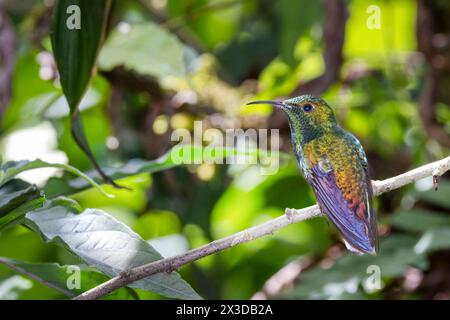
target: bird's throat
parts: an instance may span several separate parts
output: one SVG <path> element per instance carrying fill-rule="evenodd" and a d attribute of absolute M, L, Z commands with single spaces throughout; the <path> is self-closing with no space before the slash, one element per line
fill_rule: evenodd
<path fill-rule="evenodd" d="M 294 118 L 293 119 L 289 116 L 288 116 L 291 133 L 291 137 L 292 143 L 296 150 L 303 148 L 305 144 L 320 137 L 325 134 L 326 130 L 325 128 L 313 125 L 302 119 Z"/>

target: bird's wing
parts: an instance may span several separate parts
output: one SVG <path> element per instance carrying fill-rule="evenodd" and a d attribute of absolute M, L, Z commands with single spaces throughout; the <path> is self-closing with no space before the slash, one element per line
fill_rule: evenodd
<path fill-rule="evenodd" d="M 369 168 L 367 158 L 363 148 L 360 142 L 356 137 L 349 133 L 348 135 L 351 140 L 351 145 L 354 150 L 358 155 L 359 163 L 361 164 L 365 182 L 364 184 L 365 188 L 365 191 L 367 195 L 366 199 L 367 205 L 367 209 L 365 213 L 365 220 L 369 224 L 369 228 L 370 236 L 374 241 L 376 252 L 378 252 L 379 242 L 378 230 L 376 214 L 375 209 L 373 205 L 373 189 L 371 177 L 369 172 Z"/>
<path fill-rule="evenodd" d="M 378 236 L 375 213 L 372 201 L 372 192 L 371 181 L 368 175 L 366 167 L 355 158 L 356 164 L 359 168 L 353 168 L 349 173 L 344 171 L 336 172 L 331 162 L 327 159 L 322 159 L 310 169 L 308 179 L 316 195 L 317 200 L 322 210 L 342 233 L 344 238 L 352 251 L 359 253 L 364 253 L 375 254 L 378 250 Z"/>

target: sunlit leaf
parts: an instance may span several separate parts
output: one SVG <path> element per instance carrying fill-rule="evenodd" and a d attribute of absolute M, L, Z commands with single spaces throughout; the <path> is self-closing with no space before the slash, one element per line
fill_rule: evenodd
<path fill-rule="evenodd" d="M 180 234 L 172 234 L 166 236 L 154 238 L 148 241 L 164 258 L 170 257 L 179 254 L 186 252 L 190 248 L 186 238 Z"/>
<path fill-rule="evenodd" d="M 230 157 L 240 156 L 243 157 L 256 157 L 261 153 L 257 150 L 242 151 L 232 148 L 217 148 L 213 149 L 192 145 L 187 145 L 181 144 L 174 147 L 162 156 L 154 160 L 148 161 L 137 159 L 131 159 L 121 167 L 104 169 L 105 173 L 116 180 L 143 173 L 153 173 L 181 166 L 193 164 L 200 164 L 206 162 L 218 162 Z M 49 197 L 53 197 L 59 195 L 72 193 L 75 191 L 84 189 L 89 187 L 89 183 L 81 179 L 76 178 L 67 182 L 61 179 L 50 179 L 44 190 Z M 97 172 L 91 171 L 86 174 L 96 181 L 101 181 L 100 177 Z M 273 152 L 272 156 L 277 156 L 282 154 Z"/>
<path fill-rule="evenodd" d="M 308 188 L 302 179 L 297 167 L 292 163 L 288 165 L 281 167 L 276 175 L 261 175 L 261 167 L 252 166 L 245 169 L 237 175 L 233 182 L 222 195 L 216 203 L 211 215 L 212 223 L 212 232 L 215 237 L 222 237 L 251 226 L 257 223 L 257 219 L 274 217 L 283 213 L 285 208 L 290 206 L 300 208 L 312 204 L 314 200 L 308 195 Z"/>
<path fill-rule="evenodd" d="M 179 233 L 181 228 L 181 223 L 179 218 L 174 212 L 168 211 L 150 211 L 140 216 L 133 225 L 133 229 L 143 238 L 147 240 L 153 239 L 156 237 L 160 237 L 167 236 L 172 234 Z"/>
<path fill-rule="evenodd" d="M 287 0 L 279 1 L 279 20 L 278 22 L 281 28 L 280 35 L 280 41 L 279 45 L 281 58 L 288 64 L 292 65 L 296 62 L 294 56 L 294 49 L 297 42 L 301 35 L 305 34 L 310 28 L 316 24 L 320 25 L 321 21 L 321 14 L 322 10 L 320 2 L 316 1 L 299 0 L 293 1 Z"/>
<path fill-rule="evenodd" d="M 35 50 L 30 50 L 29 52 L 25 51 L 17 54 L 16 61 L 15 71 L 12 84 L 13 95 L 9 105 L 1 119 L 2 125 L 4 130 L 11 130 L 15 126 L 23 124 L 32 124 L 37 122 L 41 119 L 37 114 L 39 110 L 43 110 L 54 97 L 59 96 L 57 89 L 49 81 L 45 81 L 39 77 L 39 65 L 36 61 L 37 57 Z M 34 113 L 30 117 L 30 112 Z M 27 85 L 23 85 L 25 82 Z"/>
<path fill-rule="evenodd" d="M 0 299 L 5 300 L 15 300 L 19 298 L 22 292 L 29 290 L 32 286 L 32 282 L 29 280 L 21 276 L 16 275 L 5 279 L 0 280 Z"/>
<path fill-rule="evenodd" d="M 42 233 L 43 237 L 50 241 L 53 240 L 65 246 L 89 265 L 112 277 L 128 269 L 161 259 L 162 257 L 152 246 L 140 237 L 127 226 L 101 210 L 89 209 L 80 214 L 68 213 L 65 207 L 55 207 L 37 210 L 26 215 L 27 223 L 34 229 Z M 160 273 L 132 283 L 130 287 L 148 290 L 173 298 L 188 299 L 200 299 L 200 297 L 176 272 L 171 273 Z"/>

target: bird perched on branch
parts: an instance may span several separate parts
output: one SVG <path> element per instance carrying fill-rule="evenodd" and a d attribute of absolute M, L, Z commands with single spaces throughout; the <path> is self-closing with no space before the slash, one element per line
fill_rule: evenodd
<path fill-rule="evenodd" d="M 373 193 L 371 180 L 369 175 L 367 157 L 358 139 L 338 125 L 332 109 L 323 99 L 308 95 L 304 95 L 283 101 L 255 101 L 247 104 L 270 104 L 283 110 L 287 115 L 291 131 L 291 138 L 294 151 L 302 173 L 313 189 L 321 210 L 340 231 L 349 250 L 358 254 L 368 253 L 374 255 L 378 252 L 378 233 L 376 215 L 373 204 Z"/>

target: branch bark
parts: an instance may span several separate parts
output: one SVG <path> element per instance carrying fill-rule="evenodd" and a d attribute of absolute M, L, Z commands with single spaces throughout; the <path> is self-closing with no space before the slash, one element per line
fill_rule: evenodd
<path fill-rule="evenodd" d="M 160 260 L 128 270 L 96 287 L 89 290 L 74 298 L 76 300 L 88 300 L 97 299 L 110 293 L 133 282 L 161 272 L 171 272 L 184 265 L 229 248 L 264 236 L 273 234 L 276 231 L 294 223 L 321 216 L 323 216 L 317 204 L 309 207 L 301 209 L 286 209 L 285 215 L 266 222 L 221 239 L 172 257 Z M 374 194 L 379 195 L 399 188 L 406 185 L 427 177 L 438 177 L 450 170 L 450 156 L 441 160 L 430 163 L 394 177 L 381 181 L 373 181 Z"/>

